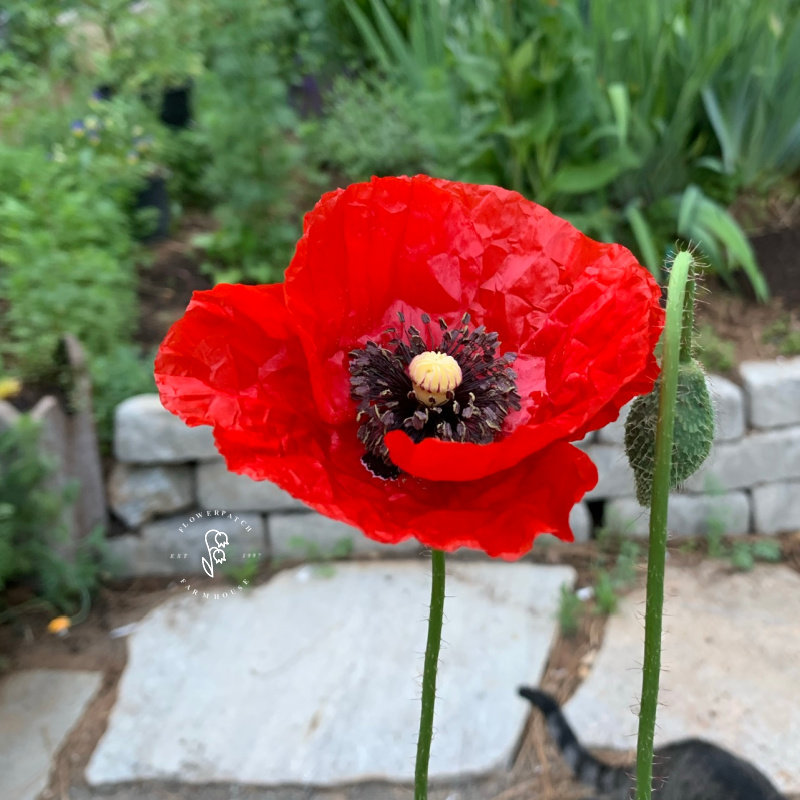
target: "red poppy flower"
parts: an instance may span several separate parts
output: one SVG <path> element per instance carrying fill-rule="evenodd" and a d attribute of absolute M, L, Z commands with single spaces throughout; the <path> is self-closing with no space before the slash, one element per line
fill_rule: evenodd
<path fill-rule="evenodd" d="M 195 294 L 184 317 L 171 327 L 156 359 L 156 377 L 163 404 L 190 425 L 213 425 L 216 444 L 231 471 L 272 481 L 322 513 L 358 527 L 378 542 L 395 543 L 413 535 L 426 546 L 448 550 L 466 546 L 511 559 L 526 553 L 536 535 L 547 531 L 570 541 L 569 511 L 597 481 L 597 471 L 587 455 L 569 443 L 615 419 L 626 401 L 650 390 L 659 371 L 653 353 L 663 322 L 658 285 L 625 247 L 592 241 L 563 220 L 517 194 L 492 186 L 469 185 L 420 177 L 376 179 L 327 194 L 305 218 L 304 232 L 282 284 L 265 286 L 224 285 Z"/>

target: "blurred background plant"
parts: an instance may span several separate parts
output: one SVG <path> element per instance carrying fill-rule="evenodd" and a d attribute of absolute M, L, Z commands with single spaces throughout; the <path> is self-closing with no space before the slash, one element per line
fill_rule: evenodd
<path fill-rule="evenodd" d="M 128 395 L 152 390 L 152 351 L 194 291 L 221 281 L 267 282 L 280 280 L 302 228 L 302 215 L 324 191 L 375 175 L 424 172 L 456 180 L 494 183 L 520 192 L 568 218 L 591 237 L 626 244 L 656 276 L 677 239 L 698 244 L 712 281 L 764 301 L 770 289 L 753 253 L 752 234 L 799 223 L 800 112 L 800 0 L 734 0 L 724 5 L 705 0 L 572 0 L 514 3 L 509 0 L 144 0 L 7 0 L 0 19 L 0 367 L 30 387 L 48 384 L 54 343 L 64 331 L 76 334 L 89 356 L 100 439 L 109 449 L 114 406 Z M 797 316 L 773 318 L 758 340 L 784 356 L 800 352 Z M 703 320 L 701 330 L 708 368 L 729 371 L 737 357 L 734 346 Z"/>
<path fill-rule="evenodd" d="M 99 576 L 102 560 L 100 556 L 102 548 L 97 532 L 84 539 L 73 559 L 64 558 L 62 549 L 69 537 L 61 519 L 63 510 L 71 501 L 76 487 L 55 490 L 46 485 L 52 469 L 38 448 L 39 428 L 33 420 L 23 414 L 15 425 L 0 431 L 0 591 L 11 585 L 26 587 L 54 612 L 76 612 L 84 594 L 94 588 Z M 0 595 L 0 619 L 9 618 L 14 609 L 3 608 L 3 599 Z"/>

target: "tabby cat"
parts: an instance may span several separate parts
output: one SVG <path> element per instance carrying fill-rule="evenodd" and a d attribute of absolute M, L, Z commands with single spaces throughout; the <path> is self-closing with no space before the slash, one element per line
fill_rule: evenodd
<path fill-rule="evenodd" d="M 661 800 L 784 800 L 784 798 L 765 776 L 753 766 L 711 743 L 697 739 L 689 739 L 656 749 L 654 763 L 654 798 Z M 589 800 L 628 800 L 634 796 L 634 766 L 613 767 L 597 759 L 580 744 L 553 697 L 539 690 L 521 686 L 518 693 L 543 712 L 549 732 L 578 781 L 588 785 L 598 793 Z"/>

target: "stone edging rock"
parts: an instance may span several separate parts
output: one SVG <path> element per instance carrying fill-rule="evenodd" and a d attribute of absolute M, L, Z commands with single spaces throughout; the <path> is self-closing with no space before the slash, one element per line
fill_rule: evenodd
<path fill-rule="evenodd" d="M 209 427 L 190 428 L 162 408 L 157 395 L 142 395 L 125 400 L 116 410 L 115 463 L 108 485 L 110 507 L 132 532 L 109 541 L 123 572 L 134 574 L 186 574 L 186 565 L 169 556 L 179 549 L 197 550 L 198 534 L 179 528 L 192 513 L 215 508 L 249 521 L 247 547 L 265 557 L 297 558 L 349 554 L 409 555 L 420 550 L 416 541 L 390 548 L 364 538 L 357 530 L 317 515 L 274 485 L 229 473 L 216 450 Z M 707 379 L 714 399 L 717 434 L 709 461 L 670 502 L 670 529 L 678 535 L 703 536 L 709 532 L 773 534 L 800 529 L 800 357 L 772 362 L 751 362 L 740 365 L 741 386 L 718 375 Z M 633 480 L 622 446 L 626 408 L 619 420 L 577 443 L 598 464 L 600 483 L 574 511 L 571 519 L 577 540 L 587 540 L 593 536 L 594 519 L 623 533 L 646 534 L 648 517 L 633 499 Z"/>

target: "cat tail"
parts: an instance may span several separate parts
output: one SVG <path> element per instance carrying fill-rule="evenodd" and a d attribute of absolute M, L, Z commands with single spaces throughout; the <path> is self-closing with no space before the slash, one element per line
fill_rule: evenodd
<path fill-rule="evenodd" d="M 523 686 L 518 689 L 519 694 L 544 714 L 548 730 L 577 780 L 600 791 L 606 791 L 615 787 L 625 775 L 619 775 L 621 770 L 601 762 L 581 745 L 574 732 L 564 716 L 558 703 L 552 696 L 540 690 Z"/>

